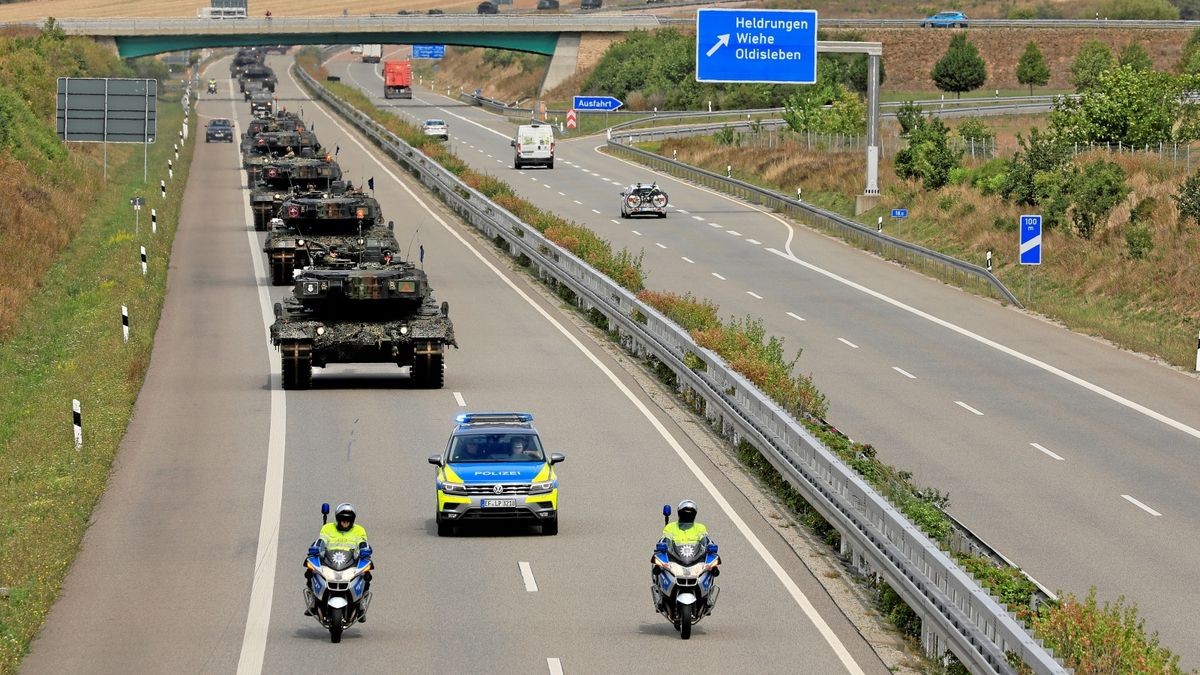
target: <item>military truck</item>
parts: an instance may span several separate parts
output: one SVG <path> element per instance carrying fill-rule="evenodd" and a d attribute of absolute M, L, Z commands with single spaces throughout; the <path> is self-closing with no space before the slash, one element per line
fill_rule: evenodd
<path fill-rule="evenodd" d="M 262 83 L 264 88 L 272 92 L 276 90 L 277 79 L 273 69 L 263 64 L 262 63 L 249 65 L 242 69 L 238 76 L 239 86 L 240 90 L 244 92 L 249 81 L 258 81 Z"/>
<path fill-rule="evenodd" d="M 274 100 L 272 92 L 264 89 L 262 89 L 252 92 L 250 100 L 250 111 L 252 116 L 257 117 L 267 116 L 273 113 L 274 105 Z"/>
<path fill-rule="evenodd" d="M 315 158 L 284 157 L 265 161 L 257 172 L 257 182 L 251 190 L 250 203 L 256 230 L 267 230 L 270 219 L 276 216 L 283 201 L 295 190 L 331 192 L 343 178 L 340 166 L 329 157 Z"/>
<path fill-rule="evenodd" d="M 270 221 L 269 233 L 263 245 L 273 286 L 292 284 L 293 272 L 313 263 L 313 251 L 321 252 L 332 251 L 334 256 L 348 255 L 357 247 L 363 245 L 359 240 L 382 225 L 379 203 L 373 198 L 347 184 L 347 188 L 338 193 L 336 183 L 332 192 L 310 191 L 296 193 L 284 199 L 278 210 L 278 217 Z M 391 252 L 399 249 L 393 238 L 387 247 Z"/>
<path fill-rule="evenodd" d="M 439 304 L 434 298 L 425 272 L 412 263 L 400 261 L 393 256 L 394 250 L 369 241 L 359 259 L 321 258 L 314 267 L 304 270 L 295 279 L 292 298 L 274 306 L 276 320 L 270 329 L 270 339 L 281 355 L 282 384 L 285 389 L 310 389 L 313 366 L 324 367 L 331 363 L 394 363 L 401 368 L 409 365 L 412 385 L 419 388 L 442 388 L 444 381 L 444 353 L 447 347 L 457 345 L 446 301 Z M 390 234 L 390 229 L 375 229 Z"/>
<path fill-rule="evenodd" d="M 265 83 L 260 80 L 247 80 L 242 90 L 244 101 L 249 102 L 252 98 L 254 94 L 260 91 L 266 91 Z"/>

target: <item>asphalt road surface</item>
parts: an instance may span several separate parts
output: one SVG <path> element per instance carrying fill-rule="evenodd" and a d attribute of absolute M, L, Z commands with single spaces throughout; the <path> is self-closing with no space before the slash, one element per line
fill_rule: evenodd
<path fill-rule="evenodd" d="M 620 248 L 644 253 L 648 288 L 691 292 L 717 302 L 723 317 L 761 317 L 769 334 L 783 336 L 788 354 L 804 349 L 798 365 L 830 399 L 830 420 L 854 439 L 874 445 L 885 462 L 912 471 L 917 483 L 949 492 L 952 514 L 1049 588 L 1084 595 L 1093 584 L 1102 599 L 1128 598 L 1188 667 L 1200 667 L 1200 648 L 1193 619 L 1200 604 L 1200 536 L 1200 382 L 1197 378 L 927 278 L 741 202 L 599 152 L 603 135 L 558 141 L 555 169 L 513 169 L 510 142 L 516 126 L 499 116 L 421 87 L 410 100 L 383 100 L 379 65 L 361 64 L 344 53 L 327 63 L 330 72 L 367 93 L 380 105 L 414 122 L 433 117 L 448 120 L 453 150 L 475 168 L 493 173 L 534 203 L 591 228 Z M 657 181 L 672 197 L 667 219 L 620 219 L 620 189 L 635 182 Z M 385 58 L 406 58 L 406 47 L 385 47 Z M 463 82 L 463 89 L 473 91 L 481 83 Z"/>
<path fill-rule="evenodd" d="M 803 672 L 887 672 L 882 663 L 787 545 L 625 372 L 505 261 L 304 95 L 285 70 L 291 59 L 271 58 L 280 77 L 279 102 L 303 115 L 355 184 L 373 176 L 378 200 L 404 248 L 425 247 L 424 265 L 439 299 L 449 301 L 461 349 L 448 352 L 445 389 L 413 390 L 403 370 L 378 365 L 344 365 L 316 371 L 312 391 L 282 392 L 278 358 L 266 339 L 272 305 L 290 290 L 266 286 L 260 235 L 251 229 L 237 145 L 203 144 L 197 148 L 170 270 L 169 291 L 148 377 L 106 493 L 58 600 L 22 668 L 25 673 L 95 672 L 472 672 L 527 673 L 736 672 L 767 667 Z M 474 530 L 450 539 L 435 536 L 433 473 L 425 458 L 443 448 L 455 415 L 466 410 L 530 410 L 547 449 L 568 455 L 561 467 L 561 533 L 551 538 L 522 527 Z M 303 610 L 301 560 L 320 525 L 319 504 L 353 500 L 375 549 L 378 566 L 369 621 L 349 630 L 339 646 Z M 650 606 L 648 556 L 661 528 L 660 505 L 694 498 L 725 559 L 718 606 L 685 643 Z M 200 118 L 233 117 L 244 128 L 249 110 L 230 81 L 222 77 L 220 95 L 199 97 Z M 204 75 L 224 76 L 227 62 L 221 60 Z"/>

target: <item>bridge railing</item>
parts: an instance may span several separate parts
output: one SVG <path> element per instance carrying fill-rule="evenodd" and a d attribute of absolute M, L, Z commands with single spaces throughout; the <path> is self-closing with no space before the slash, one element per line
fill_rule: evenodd
<path fill-rule="evenodd" d="M 786 412 L 712 352 L 698 346 L 684 330 L 630 293 L 471 187 L 359 111 L 332 96 L 301 69 L 295 68 L 296 75 L 317 97 L 344 117 L 459 215 L 490 239 L 503 241 L 514 256 L 524 256 L 541 279 L 570 291 L 584 309 L 603 313 L 610 329 L 631 352 L 669 367 L 677 377 L 677 386 L 703 401 L 703 412 L 733 439 L 750 441 L 771 463 L 842 535 L 843 548 L 858 568 L 882 577 L 922 619 L 922 640 L 927 653 L 939 656 L 949 649 L 973 672 L 1014 673 L 1006 658 L 1010 653 L 1037 673 L 1060 673 L 1065 671 L 1031 634 L 953 560 Z"/>
<path fill-rule="evenodd" d="M 451 32 L 480 31 L 490 32 L 625 31 L 656 28 L 663 23 L 658 16 L 650 15 L 597 14 L 593 15 L 552 14 L 487 15 L 450 13 L 441 15 L 397 14 L 334 16 L 271 17 L 255 16 L 239 19 L 207 19 L 182 17 L 152 18 L 64 19 L 55 22 L 67 34 L 111 36 L 120 35 L 157 35 L 212 33 L 350 33 L 447 31 Z M 20 22 L 0 26 L 28 26 L 41 27 L 40 23 Z"/>

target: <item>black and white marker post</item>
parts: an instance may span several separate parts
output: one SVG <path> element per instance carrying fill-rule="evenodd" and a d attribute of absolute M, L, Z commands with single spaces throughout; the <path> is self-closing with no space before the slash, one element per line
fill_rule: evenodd
<path fill-rule="evenodd" d="M 82 434 L 81 409 L 80 400 L 72 399 L 73 425 L 73 430 L 75 449 L 79 450 L 82 446 L 83 439 Z"/>
<path fill-rule="evenodd" d="M 140 254 L 141 268 L 143 276 L 145 276 L 147 272 L 147 254 L 145 246 L 140 246 Z"/>
<path fill-rule="evenodd" d="M 986 268 L 988 272 L 992 272 L 992 251 L 988 250 L 986 254 Z"/>
<path fill-rule="evenodd" d="M 173 160 L 169 159 L 167 160 L 168 166 L 169 178 L 173 180 Z"/>
<path fill-rule="evenodd" d="M 161 198 L 165 200 L 166 196 L 166 189 L 165 180 L 160 180 L 160 186 Z"/>
<path fill-rule="evenodd" d="M 879 216 L 877 220 L 877 232 L 882 232 L 883 224 L 883 216 Z"/>
<path fill-rule="evenodd" d="M 156 209 L 152 208 L 151 211 L 151 220 L 152 234 L 156 234 L 157 228 L 157 218 Z"/>
<path fill-rule="evenodd" d="M 123 305 L 121 306 L 122 322 L 122 328 L 123 342 L 128 343 L 130 334 L 129 323 L 129 316 L 127 306 Z"/>

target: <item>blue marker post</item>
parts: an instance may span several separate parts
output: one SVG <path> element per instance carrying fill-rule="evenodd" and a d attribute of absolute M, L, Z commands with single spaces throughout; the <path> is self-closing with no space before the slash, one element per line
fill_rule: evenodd
<path fill-rule="evenodd" d="M 1019 259 L 1020 264 L 1027 266 L 1027 302 L 1031 301 L 1032 283 L 1032 266 L 1041 265 L 1042 237 L 1042 215 L 1020 215 L 1019 220 L 1020 240 Z"/>

